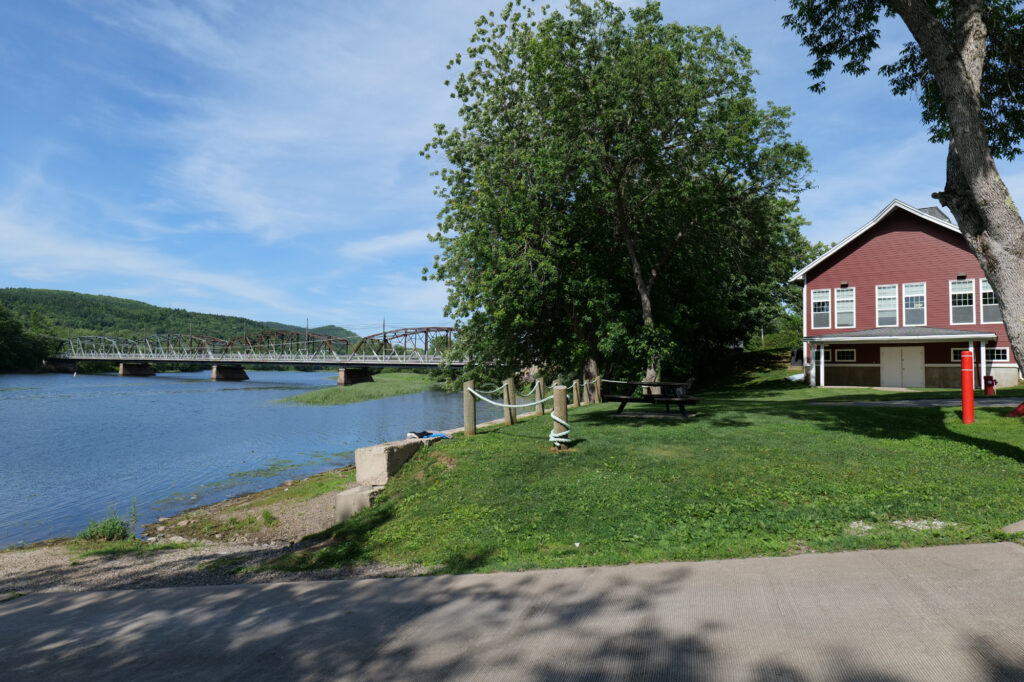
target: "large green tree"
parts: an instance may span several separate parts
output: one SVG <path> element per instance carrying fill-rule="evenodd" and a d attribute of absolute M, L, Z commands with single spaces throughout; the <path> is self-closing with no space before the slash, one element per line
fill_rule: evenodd
<path fill-rule="evenodd" d="M 897 61 L 881 68 L 881 73 L 889 77 L 894 94 L 917 93 L 933 141 L 948 143 L 945 189 L 932 195 L 951 211 L 997 295 L 1016 360 L 1024 370 L 1024 222 L 996 168 L 994 157 L 1012 159 L 1020 154 L 1024 123 L 1024 10 L 1019 0 L 789 0 L 792 11 L 783 22 L 797 32 L 815 60 L 809 74 L 816 79 L 811 88 L 820 91 L 825 87 L 822 79 L 840 59 L 843 71 L 857 76 L 867 72 L 869 59 L 878 45 L 880 19 L 883 14 L 901 19 L 913 37 Z"/>
<path fill-rule="evenodd" d="M 464 321 L 460 341 L 463 351 L 504 370 L 536 365 L 552 371 L 584 368 L 584 374 L 643 371 L 649 381 L 662 369 L 687 372 L 699 356 L 742 340 L 758 322 L 776 313 L 800 235 L 795 203 L 809 167 L 807 149 L 788 138 L 788 109 L 756 102 L 749 51 L 717 29 L 666 24 L 655 1 L 627 11 L 605 0 L 592 4 L 571 0 L 565 13 L 539 13 L 518 1 L 478 19 L 463 68 L 461 54 L 448 65 L 458 73 L 451 95 L 461 101 L 459 127 L 440 125 L 423 153 L 445 156 L 437 192 L 444 200 L 437 239 L 442 250 L 432 275 L 449 286 L 448 313 Z"/>

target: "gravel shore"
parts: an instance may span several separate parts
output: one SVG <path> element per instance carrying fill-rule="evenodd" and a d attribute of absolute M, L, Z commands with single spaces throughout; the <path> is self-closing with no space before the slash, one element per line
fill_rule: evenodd
<path fill-rule="evenodd" d="M 6 595 L 42 592 L 69 592 L 191 585 L 213 585 L 414 575 L 425 571 L 417 568 L 376 565 L 298 573 L 254 570 L 262 564 L 285 553 L 313 545 L 316 541 L 302 538 L 330 527 L 334 519 L 334 500 L 337 492 L 352 483 L 351 467 L 328 472 L 300 481 L 289 481 L 279 487 L 187 511 L 175 517 L 145 526 L 151 543 L 184 542 L 195 543 L 194 547 L 129 553 L 107 556 L 82 556 L 81 547 L 72 542 L 52 542 L 21 549 L 10 549 L 0 552 L 0 601 Z M 321 485 L 331 476 L 337 477 L 336 489 L 307 499 L 280 499 L 290 490 L 299 490 L 302 486 Z M 264 518 L 273 519 L 271 524 L 260 522 Z"/>

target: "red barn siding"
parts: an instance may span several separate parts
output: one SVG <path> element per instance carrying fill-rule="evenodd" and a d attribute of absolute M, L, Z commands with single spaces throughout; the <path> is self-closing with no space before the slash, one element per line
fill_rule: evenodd
<path fill-rule="evenodd" d="M 868 330 L 876 327 L 875 285 L 898 284 L 899 322 L 903 325 L 902 284 L 926 282 L 926 326 L 964 331 L 982 331 L 996 333 L 996 347 L 1010 347 L 1003 324 L 952 325 L 950 321 L 949 282 L 962 273 L 974 281 L 976 321 L 980 321 L 981 301 L 979 282 L 985 275 L 961 235 L 897 208 L 877 224 L 806 274 L 804 303 L 807 314 L 807 334 L 816 336 Z M 852 328 L 835 328 L 835 292 L 845 280 L 856 292 L 856 326 Z M 811 292 L 817 289 L 832 289 L 830 328 L 811 329 Z M 949 344 L 938 345 L 926 351 L 926 363 L 949 362 Z M 863 346 L 858 346 L 857 363 L 879 361 L 862 359 Z M 945 351 L 944 359 L 938 358 Z"/>

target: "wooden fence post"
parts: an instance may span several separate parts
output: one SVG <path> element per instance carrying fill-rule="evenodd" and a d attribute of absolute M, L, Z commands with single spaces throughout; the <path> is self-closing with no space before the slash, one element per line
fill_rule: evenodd
<path fill-rule="evenodd" d="M 572 407 L 576 408 L 580 406 L 580 384 L 579 380 L 574 380 L 572 386 L 572 390 L 573 400 Z"/>
<path fill-rule="evenodd" d="M 599 403 L 602 402 L 602 379 L 600 375 L 597 375 L 594 380 L 595 396 L 595 402 Z"/>
<path fill-rule="evenodd" d="M 554 396 L 553 405 L 552 416 L 559 418 L 568 423 L 567 404 L 567 397 L 566 393 L 567 389 L 564 385 L 558 384 L 553 387 Z M 554 421 L 553 428 L 557 434 L 567 429 L 561 424 L 557 421 Z M 567 445 L 560 443 L 556 443 L 555 446 L 558 450 L 566 449 Z"/>
<path fill-rule="evenodd" d="M 507 405 L 515 405 L 515 388 L 514 379 L 510 378 L 505 381 L 503 393 L 503 403 Z M 504 425 L 509 426 L 515 424 L 515 409 L 512 407 L 503 407 Z"/>
<path fill-rule="evenodd" d="M 536 380 L 535 400 L 539 401 L 543 400 L 545 391 L 544 381 L 543 378 L 538 376 Z M 535 415 L 539 416 L 543 416 L 544 412 L 544 404 L 540 401 L 535 407 Z"/>
<path fill-rule="evenodd" d="M 464 435 L 468 436 L 472 436 L 476 435 L 476 399 L 469 390 L 475 388 L 475 382 L 471 380 L 463 383 L 463 391 L 464 395 L 463 406 L 464 428 Z"/>

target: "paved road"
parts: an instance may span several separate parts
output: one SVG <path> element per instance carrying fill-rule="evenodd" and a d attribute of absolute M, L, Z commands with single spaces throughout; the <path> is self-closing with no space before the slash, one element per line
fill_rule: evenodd
<path fill-rule="evenodd" d="M 1024 546 L 997 544 L 689 563 L 672 563 L 501 574 L 31 595 L 0 604 L 0 665 L 6 679 L 284 680 L 299 679 L 543 679 L 846 680 L 981 680 L 1024 679 Z"/>
<path fill-rule="evenodd" d="M 836 405 L 849 406 L 891 407 L 949 407 L 954 406 L 958 407 L 962 405 L 961 399 L 950 399 L 923 398 L 919 399 L 893 399 L 866 401 L 822 401 L 811 403 L 818 406 L 832 406 Z M 1021 398 L 975 397 L 975 406 L 980 408 L 987 407 L 1016 407 L 1022 403 Z"/>

